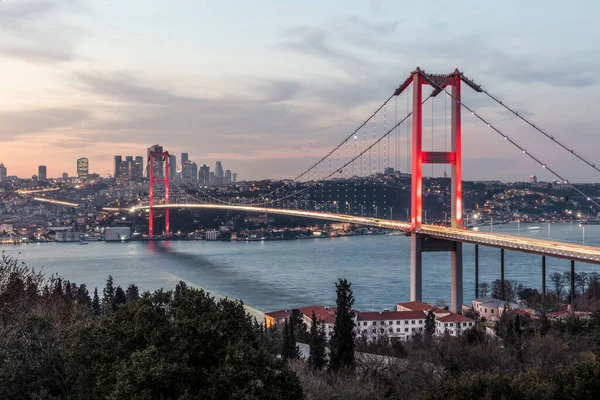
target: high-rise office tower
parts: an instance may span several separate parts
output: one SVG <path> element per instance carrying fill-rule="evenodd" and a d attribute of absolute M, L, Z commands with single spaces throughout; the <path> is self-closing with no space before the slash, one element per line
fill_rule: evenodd
<path fill-rule="evenodd" d="M 232 179 L 233 183 L 236 183 L 238 180 L 238 175 L 237 173 L 233 173 L 232 175 Z"/>
<path fill-rule="evenodd" d="M 182 164 L 182 179 L 185 180 L 189 181 L 198 179 L 198 169 L 197 164 L 193 162 L 188 161 Z"/>
<path fill-rule="evenodd" d="M 221 161 L 216 161 L 215 176 L 215 181 L 214 183 L 218 185 L 223 183 L 224 179 L 224 173 Z"/>
<path fill-rule="evenodd" d="M 7 179 L 7 167 L 2 163 L 0 163 L 0 182 L 6 181 Z"/>
<path fill-rule="evenodd" d="M 143 177 L 143 164 L 144 160 L 142 156 L 136 156 L 133 162 L 132 173 L 131 178 L 134 179 L 142 179 Z"/>
<path fill-rule="evenodd" d="M 215 183 L 216 178 L 215 177 L 215 173 L 213 172 L 209 172 L 209 183 L 214 185 L 216 182 Z"/>
<path fill-rule="evenodd" d="M 133 172 L 134 165 L 134 161 L 133 156 L 126 156 L 125 158 L 125 162 L 122 163 L 121 168 L 121 178 L 130 179 L 131 179 Z"/>
<path fill-rule="evenodd" d="M 39 182 L 43 182 L 47 180 L 47 171 L 46 166 L 40 165 L 38 168 L 38 180 Z"/>
<path fill-rule="evenodd" d="M 82 179 L 86 179 L 88 178 L 89 170 L 89 160 L 85 157 L 77 159 L 77 176 Z"/>
<path fill-rule="evenodd" d="M 169 157 L 169 180 L 173 180 L 177 179 L 177 170 L 176 157 L 174 154 L 170 154 Z"/>
<path fill-rule="evenodd" d="M 225 173 L 225 183 L 231 183 L 232 178 L 232 174 L 231 170 L 226 170 Z"/>
<path fill-rule="evenodd" d="M 181 156 L 181 160 L 182 164 L 189 161 L 189 154 L 187 153 L 182 153 Z"/>
<path fill-rule="evenodd" d="M 123 162 L 122 160 L 122 156 L 118 155 L 117 154 L 114 158 L 114 178 L 116 179 L 121 178 L 122 166 Z"/>
<path fill-rule="evenodd" d="M 62 179 L 63 181 L 67 181 L 68 179 L 68 173 L 64 172 L 63 174 L 62 172 Z"/>
<path fill-rule="evenodd" d="M 204 164 L 200 166 L 199 171 L 199 178 L 198 176 L 201 185 L 205 185 L 206 186 L 210 184 L 210 168 L 208 165 Z"/>
<path fill-rule="evenodd" d="M 159 156 L 155 156 L 153 176 L 157 178 L 162 178 L 163 176 L 164 164 L 164 160 Z M 147 149 L 147 160 L 149 160 L 150 152 L 154 152 L 161 153 L 163 152 L 163 147 L 157 144 L 152 146 Z M 149 168 L 150 162 L 148 162 L 146 169 L 146 174 L 148 178 L 150 176 L 149 172 Z"/>

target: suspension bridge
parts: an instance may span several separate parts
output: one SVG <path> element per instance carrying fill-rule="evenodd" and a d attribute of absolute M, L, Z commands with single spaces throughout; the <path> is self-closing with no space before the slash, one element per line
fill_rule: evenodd
<path fill-rule="evenodd" d="M 169 209 L 208 209 L 263 213 L 341 222 L 407 232 L 411 239 L 410 301 L 422 299 L 423 252 L 448 252 L 451 266 L 451 311 L 460 312 L 463 301 L 463 268 L 462 243 L 475 244 L 475 288 L 478 295 L 478 246 L 500 248 L 501 281 L 504 282 L 504 250 L 510 250 L 541 255 L 542 293 L 546 293 L 546 257 L 569 259 L 571 263 L 571 290 L 573 303 L 575 262 L 600 264 L 600 247 L 468 230 L 463 223 L 462 137 L 461 110 L 466 111 L 534 163 L 554 176 L 561 184 L 569 187 L 585 202 L 600 208 L 597 201 L 538 155 L 530 151 L 463 101 L 460 90 L 463 85 L 487 97 L 588 167 L 600 172 L 598 167 L 580 153 L 549 133 L 470 79 L 457 69 L 447 74 L 431 74 L 417 67 L 399 87 L 362 123 L 329 152 L 298 175 L 276 188 L 253 198 L 244 198 L 231 201 L 212 195 L 198 186 L 194 189 L 203 195 L 203 201 L 188 193 L 178 182 L 169 177 L 168 152 L 150 153 L 148 158 L 150 187 L 147 202 L 134 207 L 129 211 L 147 211 L 149 216 L 149 236 L 155 235 L 155 219 L 164 215 L 164 234 L 170 234 Z M 423 217 L 423 171 L 426 164 L 431 164 L 432 172 L 436 164 L 444 165 L 444 177 L 450 168 L 450 220 L 442 225 L 426 224 Z M 424 151 L 424 104 L 440 95 L 444 97 L 443 119 L 444 149 Z M 406 180 L 410 180 L 410 200 L 406 222 L 393 217 L 391 175 L 404 168 Z M 360 186 L 366 178 L 377 181 L 372 193 L 368 193 Z M 319 208 L 314 201 L 314 211 L 307 206 L 307 196 L 319 194 Z M 406 113 L 399 116 L 399 105 L 406 101 Z M 434 131 L 434 108 L 432 104 L 432 148 Z M 432 91 L 424 99 L 423 92 L 428 86 Z M 41 201 L 52 201 L 45 198 L 35 198 Z"/>

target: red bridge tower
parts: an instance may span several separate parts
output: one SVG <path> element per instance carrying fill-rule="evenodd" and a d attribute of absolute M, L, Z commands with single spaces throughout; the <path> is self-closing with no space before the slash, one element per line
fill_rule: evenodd
<path fill-rule="evenodd" d="M 160 205 L 169 205 L 169 153 L 166 151 L 151 151 L 148 153 L 149 189 L 149 237 L 153 237 L 154 233 L 155 211 L 161 211 Z M 169 208 L 163 208 L 165 217 L 165 234 L 169 236 L 170 230 L 170 221 Z M 160 196 L 158 205 L 155 197 L 157 193 L 157 188 L 160 191 L 164 190 L 164 196 Z"/>

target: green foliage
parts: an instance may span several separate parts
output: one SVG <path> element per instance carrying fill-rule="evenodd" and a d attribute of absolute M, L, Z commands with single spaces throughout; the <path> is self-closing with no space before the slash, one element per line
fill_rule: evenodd
<path fill-rule="evenodd" d="M 99 315 L 101 311 L 100 301 L 99 298 L 97 288 L 94 289 L 94 294 L 92 302 L 92 311 L 95 316 Z"/>
<path fill-rule="evenodd" d="M 352 369 L 355 367 L 355 342 L 356 338 L 354 317 L 355 317 L 352 307 L 354 303 L 354 299 L 350 283 L 345 279 L 340 279 L 336 285 L 336 292 L 337 296 L 336 303 L 336 318 L 332 335 L 330 341 L 330 360 L 329 365 L 331 370 Z"/>
<path fill-rule="evenodd" d="M 425 323 L 424 331 L 426 335 L 431 336 L 435 333 L 435 316 L 432 310 L 429 310 L 426 316 Z"/>
<path fill-rule="evenodd" d="M 324 323 L 322 321 L 318 321 L 313 310 L 312 316 L 312 320 L 310 334 L 310 339 L 309 343 L 310 347 L 310 354 L 307 362 L 310 367 L 317 370 L 324 368 L 327 362 L 326 357 L 326 348 L 327 342 Z"/>
<path fill-rule="evenodd" d="M 109 313 L 114 311 L 115 304 L 114 300 L 115 294 L 115 288 L 114 288 L 112 275 L 109 275 L 104 290 L 103 288 L 102 309 L 103 313 Z"/>

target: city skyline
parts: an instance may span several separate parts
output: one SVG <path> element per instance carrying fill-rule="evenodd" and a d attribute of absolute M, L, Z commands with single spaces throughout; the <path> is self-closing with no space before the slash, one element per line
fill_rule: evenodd
<path fill-rule="evenodd" d="M 208 7 L 184 0 L 174 9 L 159 1 L 148 1 L 142 9 L 133 1 L 105 4 L 83 0 L 2 1 L 0 19 L 5 38 L 0 39 L 0 71 L 12 78 L 3 83 L 3 92 L 12 94 L 0 112 L 0 157 L 11 174 L 26 177 L 36 173 L 29 159 L 48 166 L 52 177 L 66 171 L 71 176 L 76 175 L 74 160 L 85 155 L 95 173 L 111 174 L 114 154 L 137 154 L 150 143 L 164 143 L 172 154 L 189 153 L 189 158 L 211 165 L 225 158 L 232 171 L 244 171 L 244 179 L 291 178 L 319 158 L 347 135 L 419 64 L 431 72 L 449 72 L 456 66 L 559 138 L 580 143 L 576 149 L 592 159 L 600 140 L 595 135 L 596 116 L 580 105 L 582 101 L 592 104 L 600 102 L 595 74 L 598 29 L 592 18 L 600 6 L 589 3 L 584 14 L 578 9 L 541 2 L 507 3 L 501 10 L 487 4 L 457 3 L 441 17 L 412 21 L 405 16 L 411 13 L 438 15 L 435 4 L 399 4 L 381 1 L 350 3 L 336 1 L 324 5 L 293 1 L 260 8 L 250 4 L 235 5 L 237 12 L 231 12 L 232 3 L 211 3 Z M 523 180 L 532 174 L 547 182 L 553 178 L 495 137 L 464 112 L 465 179 Z M 487 115 L 496 116 L 503 128 L 529 148 L 538 148 L 537 153 L 560 164 L 560 170 L 573 181 L 600 181 L 593 170 L 580 166 L 570 157 L 482 97 L 465 91 L 465 102 Z M 539 8 L 545 9 L 544 19 L 539 18 Z M 131 59 L 129 48 L 139 49 Z M 444 133 L 436 127 L 436 139 Z M 434 106 L 443 109 L 443 100 Z"/>

